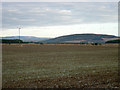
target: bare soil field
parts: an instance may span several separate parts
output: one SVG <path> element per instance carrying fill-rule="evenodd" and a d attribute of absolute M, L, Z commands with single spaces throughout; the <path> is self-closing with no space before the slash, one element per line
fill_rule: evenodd
<path fill-rule="evenodd" d="M 13 44 L 9 45 L 4 45 L 6 44 L 2 45 L 2 53 L 3 57 L 2 62 L 2 87 L 5 88 L 116 88 L 120 87 L 120 85 L 118 77 L 118 45 L 109 45 L 111 44 L 105 45 L 99 45 L 95 46 L 91 45 L 56 45 L 48 44 L 44 45 L 34 44 L 28 45 L 30 44 L 20 45 Z"/>

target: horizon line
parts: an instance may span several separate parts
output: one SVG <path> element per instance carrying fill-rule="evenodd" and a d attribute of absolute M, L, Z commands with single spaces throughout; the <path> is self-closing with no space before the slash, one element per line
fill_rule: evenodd
<path fill-rule="evenodd" d="M 63 36 L 71 35 L 84 34 L 90 34 L 103 35 L 110 35 L 119 37 L 119 33 L 118 35 L 108 34 L 103 33 L 105 34 L 99 33 L 77 33 L 73 34 L 70 34 L 62 35 L 54 37 L 45 37 L 41 36 L 43 37 L 37 36 L 27 35 L 23 35 L 19 37 L 21 37 L 24 36 L 33 37 L 46 38 L 55 38 Z M 20 36 L 18 35 L 15 35 L 11 36 L 7 35 L 9 36 L 0 36 L 1 37 L 16 37 L 14 36 L 18 37 Z"/>

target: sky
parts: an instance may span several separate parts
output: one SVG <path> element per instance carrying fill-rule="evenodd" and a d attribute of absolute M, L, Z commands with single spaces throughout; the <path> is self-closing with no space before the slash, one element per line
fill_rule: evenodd
<path fill-rule="evenodd" d="M 0 36 L 19 36 L 18 27 L 21 27 L 21 36 L 27 36 L 46 37 L 51 37 L 51 38 L 65 35 L 74 34 L 90 33 L 103 34 L 107 34 L 114 35 L 118 36 L 118 3 L 116 2 L 63 2 L 65 3 L 61 2 L 6 2 L 2 3 L 2 31 L 0 31 Z"/>
<path fill-rule="evenodd" d="M 1 0 L 1 2 L 119 2 L 119 0 Z"/>

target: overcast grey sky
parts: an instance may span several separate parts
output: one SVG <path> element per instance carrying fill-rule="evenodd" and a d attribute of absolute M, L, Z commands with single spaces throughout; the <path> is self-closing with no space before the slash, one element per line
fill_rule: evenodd
<path fill-rule="evenodd" d="M 72 3 L 68 2 L 66 3 L 58 2 L 60 3 L 44 2 L 19 2 L 21 3 L 15 2 L 8 3 L 10 2 L 6 3 L 3 3 L 2 6 L 2 24 L 3 28 L 2 35 L 5 36 L 9 36 L 18 35 L 17 30 L 18 32 L 17 27 L 22 27 L 21 32 L 22 35 L 32 36 L 47 37 L 53 37 L 70 34 L 81 33 L 97 33 L 110 34 L 117 35 L 118 33 L 117 25 L 118 21 L 118 3 L 116 2 L 111 2 L 107 3 L 103 2 L 82 2 Z"/>

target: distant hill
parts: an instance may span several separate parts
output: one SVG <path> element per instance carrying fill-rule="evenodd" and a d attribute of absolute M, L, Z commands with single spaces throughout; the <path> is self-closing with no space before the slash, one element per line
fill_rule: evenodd
<path fill-rule="evenodd" d="M 51 39 L 49 38 L 43 38 L 45 37 L 41 38 L 32 36 L 20 36 L 20 39 L 24 41 L 41 41 Z M 8 37 L 0 37 L 2 39 L 19 39 L 19 36 L 10 36 Z"/>
<path fill-rule="evenodd" d="M 74 34 L 72 35 L 61 36 L 56 38 L 55 38 L 44 41 L 44 42 L 49 43 L 104 43 L 109 40 L 113 40 L 118 39 L 118 37 L 113 35 L 109 35 L 99 34 Z"/>

